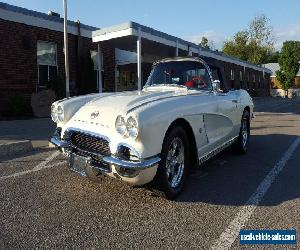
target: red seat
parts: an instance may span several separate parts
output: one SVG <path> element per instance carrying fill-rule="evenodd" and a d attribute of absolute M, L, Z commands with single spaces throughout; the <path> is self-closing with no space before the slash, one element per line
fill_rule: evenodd
<path fill-rule="evenodd" d="M 203 88 L 207 87 L 207 85 L 203 77 L 201 76 L 195 76 L 189 81 L 185 82 L 184 86 L 191 88 Z"/>
<path fill-rule="evenodd" d="M 195 88 L 195 81 L 191 80 L 184 83 L 186 84 L 183 84 L 187 87 L 191 88 Z"/>

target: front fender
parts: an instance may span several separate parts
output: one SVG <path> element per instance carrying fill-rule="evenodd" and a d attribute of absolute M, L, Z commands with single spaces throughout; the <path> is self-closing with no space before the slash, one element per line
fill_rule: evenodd
<path fill-rule="evenodd" d="M 61 126 L 71 119 L 78 110 L 87 103 L 96 98 L 103 97 L 107 95 L 109 95 L 109 93 L 105 93 L 101 94 L 91 94 L 82 96 L 67 98 L 55 102 L 51 105 L 56 107 L 61 105 L 64 111 L 64 121 L 57 124 L 58 127 Z"/>
<path fill-rule="evenodd" d="M 163 143 L 168 130 L 173 124 L 180 120 L 184 120 L 192 129 L 193 135 L 195 139 L 197 147 L 199 148 L 207 144 L 207 137 L 205 132 L 205 128 L 203 120 L 203 114 L 179 116 L 173 115 L 168 112 L 164 112 L 153 114 L 150 117 L 147 112 L 140 115 L 139 119 L 143 121 L 140 127 L 140 133 L 138 141 L 143 144 L 143 148 L 142 157 L 145 158 L 154 155 L 160 154 L 162 149 Z"/>

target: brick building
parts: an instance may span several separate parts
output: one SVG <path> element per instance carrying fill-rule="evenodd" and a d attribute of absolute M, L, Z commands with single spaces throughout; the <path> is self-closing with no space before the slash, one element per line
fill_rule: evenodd
<path fill-rule="evenodd" d="M 51 12 L 47 14 L 25 9 L 0 2 L 0 115 L 10 111 L 11 102 L 17 96 L 22 96 L 29 107 L 31 94 L 46 89 L 49 81 L 60 79 L 63 86 L 64 70 L 63 31 L 63 19 L 58 14 Z M 127 50 L 125 45 L 133 41 L 123 38 L 116 44 L 113 39 L 101 42 L 101 57 L 97 55 L 98 42 L 91 40 L 101 32 L 107 32 L 115 28 L 110 27 L 102 29 L 85 25 L 78 22 L 68 21 L 68 29 L 70 73 L 70 89 L 75 95 L 84 93 L 83 89 L 89 84 L 93 85 L 93 91 L 98 91 L 100 81 L 104 91 L 119 91 L 136 89 L 136 48 L 134 42 L 131 50 Z M 170 40 L 171 44 L 180 42 L 181 46 L 178 50 L 178 55 L 187 55 L 200 56 L 209 62 L 212 67 L 217 66 L 222 68 L 223 84 L 229 88 L 243 88 L 256 95 L 269 95 L 270 80 L 269 76 L 271 72 L 267 69 L 256 66 L 231 57 L 226 56 L 219 52 L 208 50 L 186 41 L 138 24 L 130 22 L 130 25 L 137 25 L 145 31 L 165 40 Z M 175 55 L 173 45 L 157 43 L 158 47 L 153 47 L 149 54 L 143 54 L 143 83 L 145 83 L 151 68 L 152 62 L 160 58 Z M 87 61 L 91 59 L 94 63 L 94 69 L 89 73 L 95 76 L 91 79 L 85 72 Z M 102 58 L 101 62 L 102 67 L 99 75 L 98 58 Z M 219 78 L 221 72 L 215 72 L 214 77 Z M 120 28 L 124 25 L 114 27 Z"/>
<path fill-rule="evenodd" d="M 269 69 L 270 71 L 271 69 L 271 76 L 270 74 L 271 84 L 271 88 L 278 89 L 282 88 L 281 87 L 281 86 L 277 79 L 276 78 L 276 71 L 280 69 L 280 67 L 278 63 L 268 63 L 263 65 L 264 67 Z M 299 70 L 297 74 L 296 75 L 294 85 L 290 87 L 292 88 L 300 88 L 300 67 Z"/>
<path fill-rule="evenodd" d="M 0 114 L 9 112 L 10 101 L 15 97 L 20 95 L 25 98 L 26 104 L 30 104 L 30 97 L 32 93 L 45 89 L 48 81 L 57 78 L 63 79 L 65 74 L 64 69 L 63 34 L 63 18 L 61 18 L 55 13 L 45 14 L 10 5 L 4 3 L 0 3 Z M 68 29 L 70 73 L 70 86 L 73 91 L 84 82 L 82 71 L 83 65 L 87 56 L 92 55 L 94 61 L 97 47 L 91 40 L 92 31 L 97 29 L 77 22 L 68 21 Z M 108 47 L 103 50 L 104 71 L 107 72 L 104 82 L 108 87 L 111 81 L 110 76 L 114 74 L 114 50 Z M 95 68 L 95 77 L 96 75 L 97 68 Z"/>

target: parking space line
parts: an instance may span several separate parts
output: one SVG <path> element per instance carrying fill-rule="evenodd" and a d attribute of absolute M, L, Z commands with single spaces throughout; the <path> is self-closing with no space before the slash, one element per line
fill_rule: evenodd
<path fill-rule="evenodd" d="M 25 175 L 31 173 L 39 171 L 43 169 L 52 167 L 63 164 L 66 162 L 61 162 L 56 164 L 50 165 L 46 165 L 49 163 L 59 155 L 61 153 L 58 151 L 56 151 L 48 157 L 47 158 L 32 169 L 15 173 L 10 175 L 0 177 L 0 181 L 6 179 L 13 178 Z"/>
<path fill-rule="evenodd" d="M 279 173 L 283 170 L 286 164 L 293 154 L 295 150 L 296 150 L 300 143 L 300 137 L 298 137 L 290 146 L 279 161 L 278 161 L 260 184 L 256 190 L 251 196 L 245 204 L 239 210 L 235 217 L 230 223 L 228 227 L 222 233 L 217 241 L 213 245 L 210 249 L 229 249 L 239 235 L 240 231 L 248 221 L 255 210 L 258 204 L 259 204 Z"/>
<path fill-rule="evenodd" d="M 259 111 L 257 112 L 253 112 L 258 116 L 260 116 L 260 114 L 265 115 L 265 114 L 276 115 L 276 116 L 281 115 L 295 115 L 295 114 L 290 112 L 282 113 L 268 111 L 268 112 Z"/>

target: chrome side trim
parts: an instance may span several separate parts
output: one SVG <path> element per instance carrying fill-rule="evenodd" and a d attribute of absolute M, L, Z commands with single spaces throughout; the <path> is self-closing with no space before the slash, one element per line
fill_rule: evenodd
<path fill-rule="evenodd" d="M 236 136 L 232 138 L 228 141 L 224 143 L 215 149 L 209 152 L 203 156 L 199 157 L 198 162 L 199 160 L 199 164 L 201 164 L 213 157 L 219 153 L 224 149 L 226 148 L 235 142 L 238 137 L 239 136 Z"/>
<path fill-rule="evenodd" d="M 113 156 L 107 156 L 102 158 L 102 160 L 108 164 L 114 165 L 120 167 L 128 169 L 133 169 L 140 170 L 152 167 L 159 163 L 161 159 L 159 158 L 161 157 L 153 157 L 146 160 L 138 161 L 130 161 L 122 160 Z"/>

